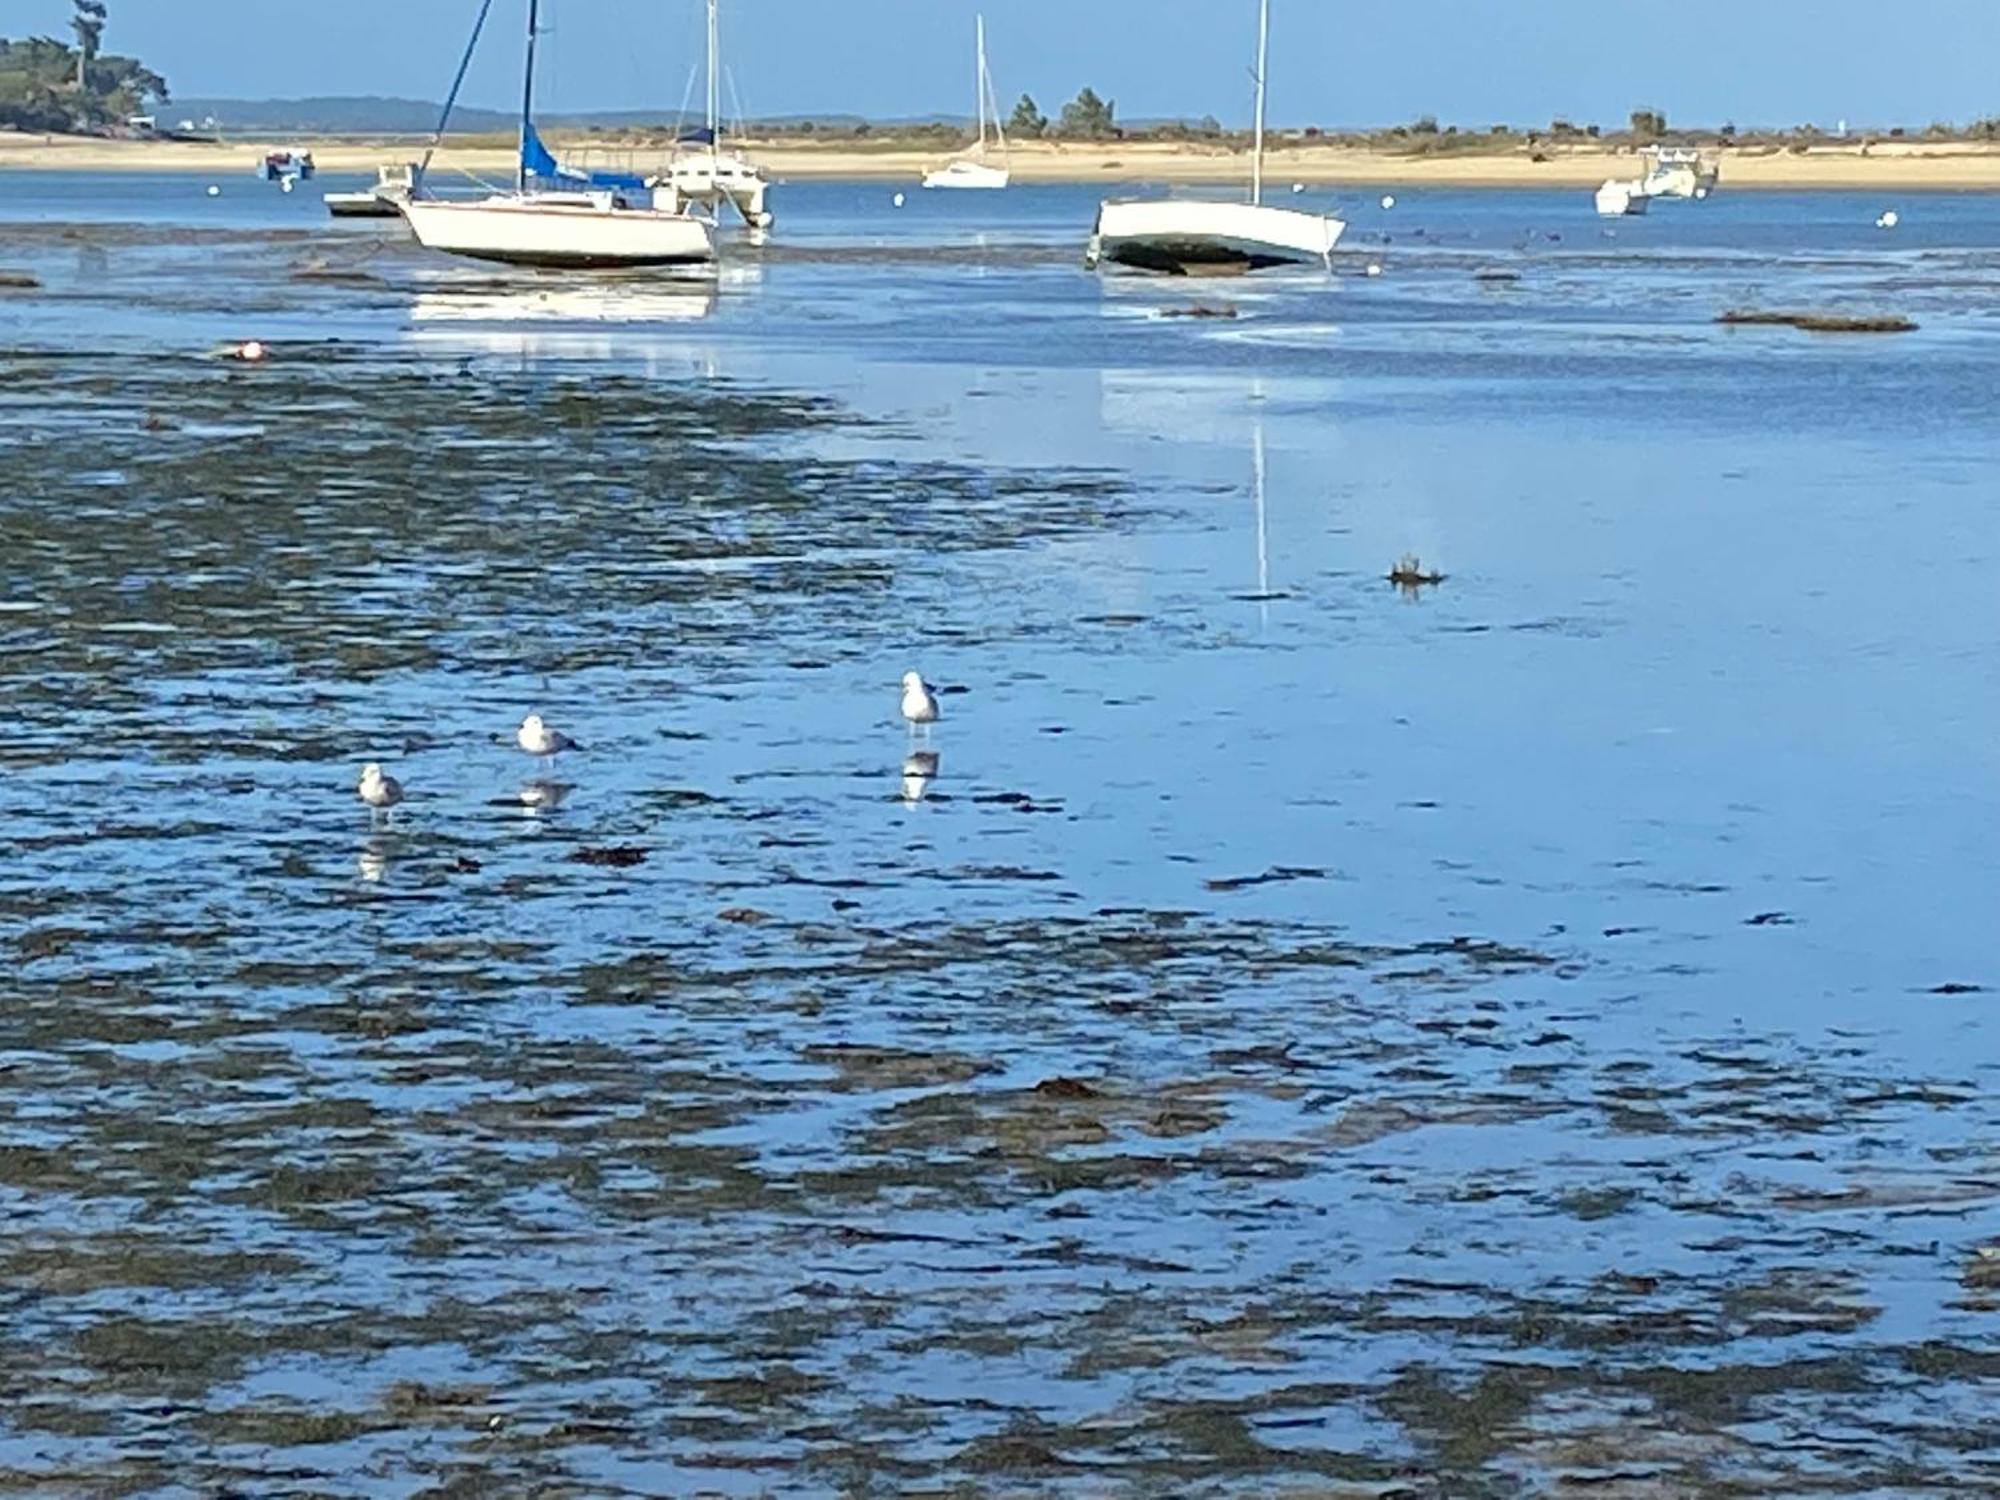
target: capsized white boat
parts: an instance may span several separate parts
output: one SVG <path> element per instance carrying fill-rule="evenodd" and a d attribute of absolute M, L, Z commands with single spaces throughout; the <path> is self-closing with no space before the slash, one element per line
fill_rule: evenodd
<path fill-rule="evenodd" d="M 1256 103 L 1251 196 L 1248 203 L 1176 198 L 1160 200 L 1107 200 L 1101 204 L 1085 260 L 1092 267 L 1107 262 L 1175 275 L 1255 270 L 1278 265 L 1317 263 L 1330 270 L 1332 252 L 1346 226 L 1340 218 L 1263 204 L 1263 159 L 1270 0 L 1260 0 Z"/>
<path fill-rule="evenodd" d="M 539 0 L 528 0 L 528 32 L 516 190 L 479 199 L 444 199 L 416 193 L 402 207 L 417 241 L 432 249 L 480 260 L 545 267 L 608 268 L 696 264 L 715 259 L 714 224 L 690 212 L 669 187 L 656 190 L 644 179 L 629 173 L 587 172 L 562 165 L 542 142 L 532 120 L 535 51 L 539 28 Z M 447 121 L 459 87 L 455 83 L 444 110 Z M 421 185 L 429 156 L 416 175 Z"/>
<path fill-rule="evenodd" d="M 978 134 L 976 143 L 969 153 L 925 174 L 921 184 L 928 189 L 1005 189 L 1011 182 L 1011 161 L 986 56 L 984 19 L 982 13 L 976 17 L 976 75 L 975 92 Z M 997 166 L 988 159 L 988 118 L 1001 154 L 1001 163 Z"/>
<path fill-rule="evenodd" d="M 1647 214 L 1651 196 L 1639 179 L 1609 179 L 1595 193 L 1596 212 L 1603 217 Z"/>
<path fill-rule="evenodd" d="M 739 153 L 725 148 L 722 138 L 720 99 L 718 0 L 707 0 L 706 63 L 706 127 L 682 134 L 666 173 L 666 180 L 682 202 L 696 202 L 717 211 L 726 200 L 749 227 L 756 229 L 770 228 L 775 218 L 767 203 L 771 186 L 762 168 Z"/>

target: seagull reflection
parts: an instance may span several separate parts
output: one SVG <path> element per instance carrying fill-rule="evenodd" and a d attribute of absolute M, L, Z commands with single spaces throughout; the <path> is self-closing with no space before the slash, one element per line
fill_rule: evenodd
<path fill-rule="evenodd" d="M 902 764 L 901 794 L 905 803 L 914 804 L 922 800 L 939 771 L 940 757 L 937 751 L 926 749 L 911 751 Z"/>
<path fill-rule="evenodd" d="M 394 837 L 378 833 L 371 833 L 364 841 L 357 855 L 357 875 L 362 882 L 371 884 L 379 883 L 387 871 L 395 842 Z"/>
<path fill-rule="evenodd" d="M 538 778 L 529 780 L 522 785 L 519 792 L 519 801 L 524 810 L 532 814 L 559 809 L 573 789 L 573 784 Z"/>

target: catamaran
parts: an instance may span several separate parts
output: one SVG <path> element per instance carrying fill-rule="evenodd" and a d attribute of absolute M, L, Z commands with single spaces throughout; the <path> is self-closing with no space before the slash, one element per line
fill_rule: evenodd
<path fill-rule="evenodd" d="M 925 175 L 921 184 L 926 188 L 963 189 L 1002 189 L 1008 186 L 1011 179 L 1010 159 L 986 56 L 984 19 L 982 14 L 976 18 L 976 81 L 975 92 L 978 129 L 977 142 L 970 152 Z M 1002 160 L 997 166 L 988 160 L 988 129 L 989 117 Z"/>
<path fill-rule="evenodd" d="M 769 228 L 775 217 L 767 206 L 769 184 L 761 168 L 736 152 L 723 150 L 721 138 L 718 20 L 718 0 L 707 0 L 707 75 L 705 127 L 683 134 L 668 169 L 668 182 L 683 201 L 699 202 L 716 211 L 724 200 L 728 201 L 748 226 L 754 229 Z"/>
<path fill-rule="evenodd" d="M 1255 270 L 1278 265 L 1319 263 L 1330 271 L 1332 252 L 1346 226 L 1339 218 L 1267 205 L 1262 200 L 1270 0 L 1260 0 L 1254 143 L 1251 191 L 1248 203 L 1176 198 L 1153 200 L 1107 200 L 1101 204 L 1085 260 L 1092 268 L 1106 261 L 1138 269 L 1177 274 Z"/>
<path fill-rule="evenodd" d="M 707 263 L 716 258 L 713 223 L 690 212 L 670 186 L 656 190 L 645 178 L 629 173 L 585 171 L 561 164 L 543 142 L 533 123 L 535 50 L 539 32 L 539 0 L 527 0 L 528 25 L 518 164 L 514 191 L 476 200 L 437 199 L 421 193 L 423 165 L 416 176 L 421 189 L 404 203 L 403 212 L 418 240 L 426 247 L 480 260 L 546 267 L 619 268 Z M 442 134 L 493 0 L 485 0 L 432 146 Z"/>

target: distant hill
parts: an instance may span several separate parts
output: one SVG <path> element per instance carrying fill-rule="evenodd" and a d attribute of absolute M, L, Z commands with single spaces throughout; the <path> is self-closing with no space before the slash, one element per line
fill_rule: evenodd
<path fill-rule="evenodd" d="M 180 97 L 162 111 L 162 123 L 193 119 L 198 125 L 212 116 L 221 130 L 232 132 L 294 132 L 328 134 L 426 134 L 435 128 L 441 106 L 435 102 L 391 97 L 327 97 L 263 100 Z M 516 118 L 514 114 L 461 106 L 453 115 L 453 129 L 480 132 L 511 128 Z"/>
<path fill-rule="evenodd" d="M 163 126 L 191 119 L 198 127 L 211 116 L 226 133 L 354 135 L 424 135 L 435 129 L 441 105 L 436 102 L 392 97 L 340 96 L 273 100 L 180 97 L 160 112 Z M 659 126 L 675 124 L 676 111 L 666 109 L 552 113 L 537 116 L 542 124 L 556 128 Z M 514 129 L 518 116 L 513 112 L 461 106 L 454 111 L 451 127 L 454 132 L 484 133 Z M 860 116 L 849 114 L 800 115 L 762 117 L 752 123 L 765 126 L 794 126 L 809 120 L 822 130 L 840 131 L 863 123 Z M 932 124 L 938 116 L 918 120 L 876 121 L 877 126 Z"/>

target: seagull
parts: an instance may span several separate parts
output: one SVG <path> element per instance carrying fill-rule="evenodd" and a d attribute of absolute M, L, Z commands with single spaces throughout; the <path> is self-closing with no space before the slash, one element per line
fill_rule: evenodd
<path fill-rule="evenodd" d="M 403 800 L 404 794 L 401 783 L 395 778 L 384 774 L 378 763 L 370 762 L 363 767 L 357 789 L 358 797 L 376 814 L 385 813 Z"/>
<path fill-rule="evenodd" d="M 523 720 L 517 732 L 516 742 L 523 751 L 549 762 L 563 752 L 581 748 L 572 738 L 548 726 L 539 713 L 530 713 Z"/>
<path fill-rule="evenodd" d="M 902 685 L 901 712 L 914 734 L 919 726 L 924 726 L 927 733 L 929 725 L 939 720 L 941 714 L 937 699 L 918 672 L 910 671 L 903 674 Z"/>

